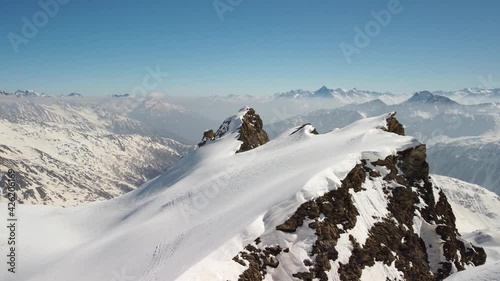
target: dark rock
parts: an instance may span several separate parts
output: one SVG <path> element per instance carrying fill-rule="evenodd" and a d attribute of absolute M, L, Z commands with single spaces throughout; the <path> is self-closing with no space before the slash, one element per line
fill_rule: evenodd
<path fill-rule="evenodd" d="M 241 121 L 242 123 L 238 129 L 238 140 L 242 142 L 242 143 L 239 149 L 236 153 L 247 151 L 253 149 L 266 143 L 269 141 L 269 137 L 263 128 L 263 121 L 253 108 L 244 108 L 239 111 L 245 110 L 246 112 L 243 116 Z M 207 141 L 212 141 L 226 135 L 231 127 L 231 122 L 234 122 L 233 116 L 223 121 L 218 130 L 214 134 L 213 130 L 208 130 L 204 132 L 201 142 L 197 145 L 200 147 L 206 144 Z"/>
<path fill-rule="evenodd" d="M 245 261 L 249 262 L 248 263 L 248 267 L 239 277 L 238 281 L 262 281 L 267 273 L 267 267 L 273 268 L 277 268 L 279 266 L 279 262 L 276 257 L 284 250 L 279 246 L 266 247 L 263 250 L 253 245 L 250 244 L 245 247 L 245 249 L 236 256 L 232 260 L 244 266 L 247 266 Z"/>
<path fill-rule="evenodd" d="M 386 120 L 387 124 L 387 128 L 386 131 L 394 133 L 400 135 L 404 136 L 405 134 L 404 126 L 395 118 L 396 113 L 394 113 Z"/>
<path fill-rule="evenodd" d="M 429 166 L 426 160 L 426 146 L 423 144 L 411 149 L 406 150 L 401 153 L 403 165 L 400 167 L 406 177 L 410 182 L 414 181 L 428 178 L 429 174 Z"/>
<path fill-rule="evenodd" d="M 212 129 L 208 130 L 203 133 L 203 135 L 201 142 L 197 145 L 200 147 L 203 146 L 206 142 L 210 140 L 214 140 L 215 138 L 215 134 Z"/>
<path fill-rule="evenodd" d="M 255 109 L 250 108 L 244 116 L 242 120 L 243 122 L 240 128 L 240 134 L 238 140 L 243 142 L 240 148 L 237 152 L 242 152 L 250 150 L 266 143 L 270 140 L 267 134 L 263 129 L 263 123 L 259 115 L 255 113 Z"/>

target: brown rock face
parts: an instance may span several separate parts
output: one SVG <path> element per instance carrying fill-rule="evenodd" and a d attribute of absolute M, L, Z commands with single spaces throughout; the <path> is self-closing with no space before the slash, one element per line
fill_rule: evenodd
<path fill-rule="evenodd" d="M 243 117 L 243 123 L 240 129 L 240 135 L 238 139 L 243 142 L 239 149 L 236 153 L 247 151 L 257 147 L 266 143 L 270 140 L 267 134 L 263 129 L 263 123 L 259 115 L 255 113 L 254 109 L 251 107 Z"/>
<path fill-rule="evenodd" d="M 429 166 L 426 160 L 426 145 L 420 145 L 416 147 L 402 152 L 400 156 L 403 161 L 401 168 L 406 177 L 409 181 L 413 181 L 420 180 L 428 178 L 429 174 Z"/>
<path fill-rule="evenodd" d="M 255 148 L 268 142 L 269 138 L 267 134 L 263 129 L 263 123 L 260 117 L 253 108 L 245 108 L 241 110 L 247 110 L 241 121 L 242 123 L 240 127 L 238 128 L 239 132 L 238 141 L 239 139 L 242 143 L 239 149 L 236 153 L 247 151 Z M 211 141 L 222 137 L 227 134 L 231 127 L 231 122 L 234 122 L 234 119 L 229 118 L 224 121 L 216 132 L 212 130 L 205 131 L 201 141 L 198 145 L 200 147 L 204 145 L 207 141 Z"/>
<path fill-rule="evenodd" d="M 399 123 L 399 122 L 395 117 L 396 113 L 393 113 L 387 120 L 387 131 L 390 132 L 400 135 L 404 136 L 405 135 L 405 131 L 403 125 Z"/>
<path fill-rule="evenodd" d="M 251 244 L 247 245 L 243 251 L 233 258 L 233 262 L 234 261 L 246 267 L 248 262 L 248 269 L 246 270 L 240 275 L 238 280 L 243 281 L 262 281 L 267 273 L 267 268 L 276 268 L 279 266 L 279 262 L 276 257 L 284 250 L 279 246 L 267 247 L 261 250 L 258 246 L 260 239 L 258 238 Z"/>
<path fill-rule="evenodd" d="M 215 138 L 215 134 L 212 129 L 205 131 L 202 138 L 201 142 L 197 145 L 200 147 L 204 145 L 208 140 L 214 140 Z"/>

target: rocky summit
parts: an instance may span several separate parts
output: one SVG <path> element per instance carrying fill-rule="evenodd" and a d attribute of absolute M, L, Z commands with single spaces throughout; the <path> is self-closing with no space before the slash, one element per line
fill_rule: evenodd
<path fill-rule="evenodd" d="M 197 145 L 202 146 L 208 141 L 213 141 L 231 133 L 237 133 L 237 140 L 242 142 L 236 153 L 247 151 L 253 149 L 266 143 L 269 141 L 269 137 L 263 128 L 263 121 L 253 108 L 247 107 L 241 108 L 238 114 L 230 117 L 223 121 L 216 133 L 212 130 L 208 130 L 204 132 L 201 142 Z"/>

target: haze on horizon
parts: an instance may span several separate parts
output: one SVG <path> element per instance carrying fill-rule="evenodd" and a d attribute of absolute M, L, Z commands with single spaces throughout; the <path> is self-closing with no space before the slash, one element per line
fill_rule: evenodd
<path fill-rule="evenodd" d="M 235 94 L 262 96 L 295 89 L 318 90 L 323 84 L 330 88 L 359 89 L 383 92 L 408 93 L 420 90 L 457 90 L 470 87 L 500 88 L 500 37 L 496 36 L 500 20 L 497 15 L 500 5 L 497 1 L 422 1 L 399 0 L 361 1 L 318 1 L 292 0 L 285 3 L 279 0 L 153 1 L 110 1 L 28 0 L 3 2 L 0 16 L 3 38 L 0 42 L 0 90 L 13 92 L 19 89 L 31 89 L 52 94 L 65 94 L 77 92 L 87 95 L 107 96 L 111 94 L 132 93 L 138 86 L 145 88 L 148 93 L 161 92 L 176 96 L 198 96 Z"/>

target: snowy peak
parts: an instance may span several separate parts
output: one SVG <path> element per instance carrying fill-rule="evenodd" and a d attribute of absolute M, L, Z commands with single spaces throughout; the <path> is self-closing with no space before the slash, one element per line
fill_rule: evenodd
<path fill-rule="evenodd" d="M 325 86 L 322 86 L 321 88 L 314 92 L 314 97 L 331 98 L 333 90 L 329 89 Z"/>
<path fill-rule="evenodd" d="M 235 153 L 247 151 L 262 145 L 268 142 L 269 138 L 267 134 L 263 129 L 263 121 L 253 108 L 245 107 L 240 109 L 238 113 L 224 120 L 217 131 L 214 134 L 213 130 L 208 130 L 204 132 L 203 137 L 199 145 L 201 147 L 208 141 L 212 141 L 224 138 L 229 135 L 231 135 L 241 143 Z"/>
<path fill-rule="evenodd" d="M 17 96 L 28 97 L 49 97 L 51 96 L 45 93 L 40 93 L 33 90 L 18 90 L 13 94 Z"/>
<path fill-rule="evenodd" d="M 315 91 L 301 90 L 303 89 L 289 91 L 284 93 L 276 94 L 274 98 L 302 99 L 309 99 L 320 98 L 331 99 L 335 103 L 346 104 L 367 102 L 376 99 L 382 99 L 386 100 L 391 103 L 400 102 L 401 98 L 388 92 L 380 93 L 380 92 L 360 90 L 356 88 L 348 90 L 340 88 L 331 89 L 323 85 L 321 88 Z"/>
<path fill-rule="evenodd" d="M 111 94 L 110 97 L 117 98 L 124 98 L 131 97 L 131 95 L 127 93 L 123 93 L 125 94 Z"/>
<path fill-rule="evenodd" d="M 83 95 L 79 93 L 75 92 L 72 92 L 72 93 L 65 95 L 62 96 L 69 97 L 82 97 Z"/>
<path fill-rule="evenodd" d="M 275 98 L 288 98 L 297 99 L 311 97 L 315 94 L 314 93 L 310 91 L 299 89 L 297 90 L 292 90 L 287 92 L 275 94 Z"/>
<path fill-rule="evenodd" d="M 457 105 L 458 103 L 445 96 L 435 95 L 428 91 L 422 91 L 416 93 L 404 103 L 412 103 L 417 104 L 415 103 L 435 104 L 440 104 Z"/>
<path fill-rule="evenodd" d="M 487 89 L 475 87 L 473 88 L 467 88 L 457 91 L 453 92 L 443 91 L 435 92 L 438 93 L 442 93 L 443 95 L 452 96 L 474 96 L 478 97 L 485 96 L 500 96 L 500 88 Z"/>

